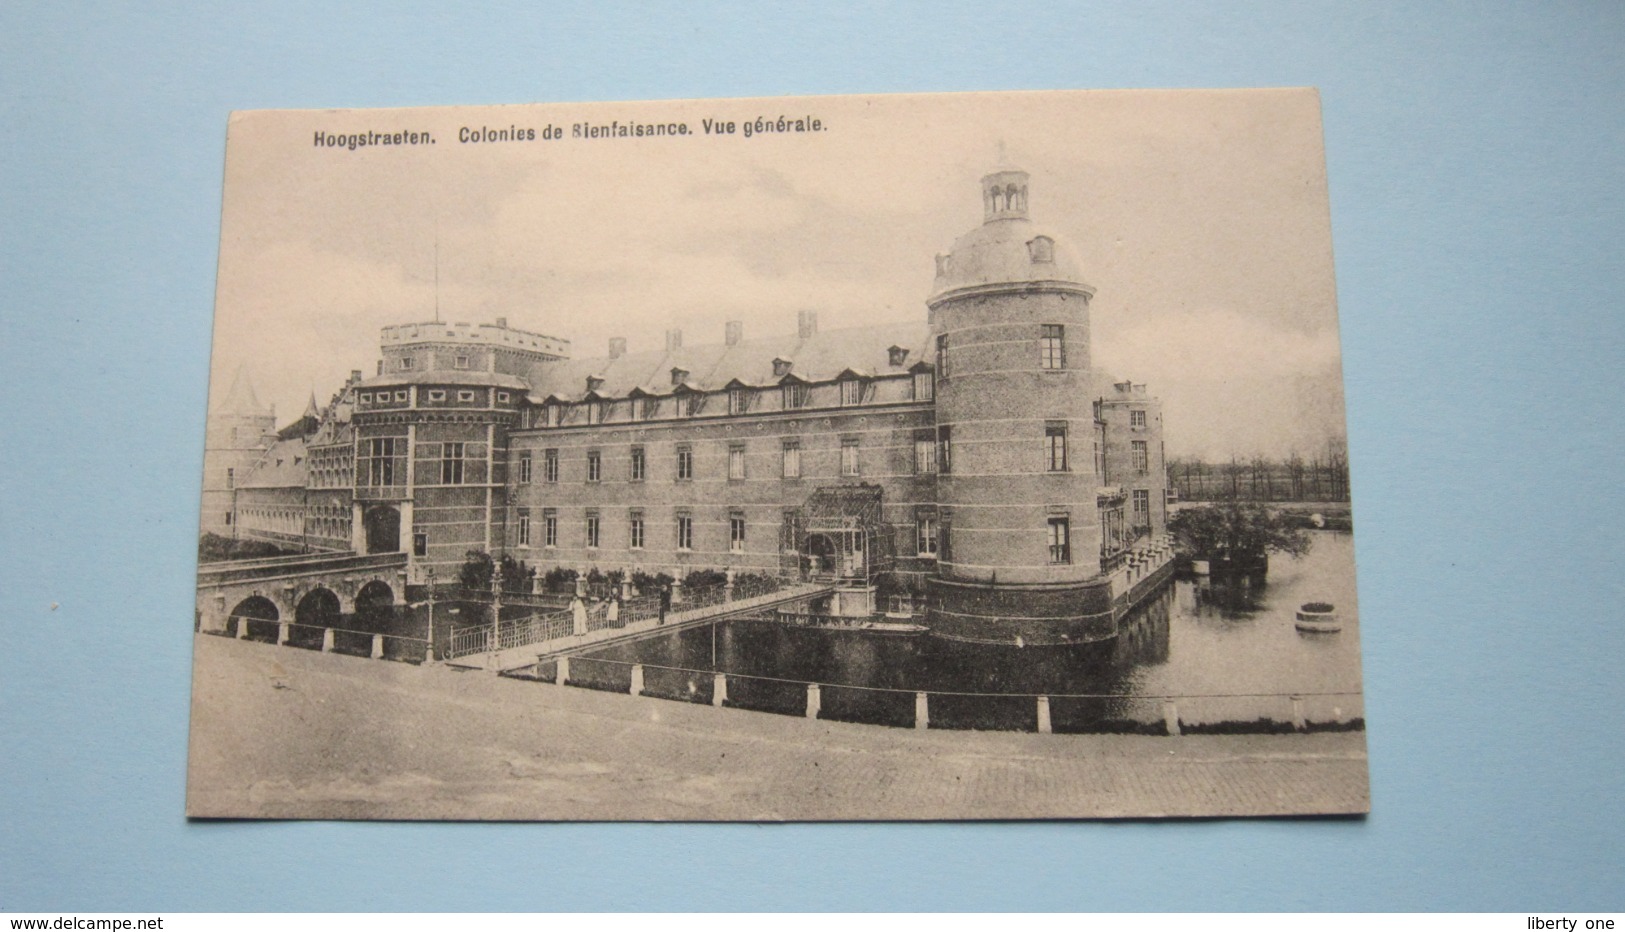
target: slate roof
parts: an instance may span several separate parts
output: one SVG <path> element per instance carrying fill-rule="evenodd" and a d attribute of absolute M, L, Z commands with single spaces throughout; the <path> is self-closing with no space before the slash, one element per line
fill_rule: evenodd
<path fill-rule="evenodd" d="M 637 388 L 648 394 L 669 395 L 673 392 L 672 370 L 677 367 L 689 373 L 683 384 L 701 391 L 717 391 L 736 381 L 748 386 L 771 386 L 781 381 L 774 374 L 775 357 L 791 361 L 791 375 L 809 382 L 831 381 L 848 369 L 867 377 L 904 374 L 917 363 L 928 358 L 929 327 L 923 321 L 821 331 L 803 340 L 796 334 L 741 341 L 735 345 L 707 344 L 662 351 L 631 353 L 613 359 L 606 357 L 567 360 L 547 364 L 533 381 L 530 400 L 537 403 L 551 397 L 575 402 L 587 397 L 589 376 L 604 379 L 596 393 L 605 398 L 623 398 Z M 909 351 L 899 367 L 891 365 L 889 350 L 894 344 Z"/>

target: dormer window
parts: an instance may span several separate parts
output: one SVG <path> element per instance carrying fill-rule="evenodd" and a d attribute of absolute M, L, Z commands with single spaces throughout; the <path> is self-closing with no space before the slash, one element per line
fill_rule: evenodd
<path fill-rule="evenodd" d="M 889 365 L 895 367 L 899 367 L 903 365 L 909 353 L 909 349 L 894 345 L 888 348 L 888 353 Z"/>
<path fill-rule="evenodd" d="M 676 386 L 685 383 L 688 379 L 690 374 L 689 371 L 680 367 L 674 367 L 671 371 L 671 385 Z"/>
<path fill-rule="evenodd" d="M 593 392 L 597 391 L 603 386 L 605 381 L 602 377 L 596 376 L 588 376 L 586 382 L 588 391 Z"/>
<path fill-rule="evenodd" d="M 802 408 L 807 405 L 810 393 L 809 387 L 804 383 L 797 381 L 791 381 L 781 386 L 782 406 L 785 410 L 792 410 Z"/>
<path fill-rule="evenodd" d="M 547 427 L 556 427 L 559 423 L 559 406 L 555 403 L 549 402 L 544 405 L 542 409 L 542 426 Z"/>
<path fill-rule="evenodd" d="M 684 416 L 692 417 L 697 415 L 702 411 L 704 396 L 701 392 L 690 392 L 679 396 L 678 403 Z"/>
<path fill-rule="evenodd" d="M 793 361 L 783 357 L 777 357 L 772 361 L 773 367 L 773 374 L 775 378 L 781 378 L 789 374 L 793 366 Z"/>
<path fill-rule="evenodd" d="M 640 414 L 640 419 L 645 420 L 653 419 L 658 416 L 660 401 L 659 397 L 646 396 L 637 400 L 636 407 Z"/>
<path fill-rule="evenodd" d="M 934 401 L 934 384 L 935 380 L 934 373 L 927 368 L 919 368 L 913 374 L 912 379 L 913 397 L 915 401 Z"/>
<path fill-rule="evenodd" d="M 839 397 L 841 406 L 848 406 L 862 404 L 864 391 L 864 384 L 861 380 L 854 378 L 847 378 L 839 382 Z"/>
<path fill-rule="evenodd" d="M 586 411 L 586 420 L 589 425 L 596 425 L 602 423 L 604 407 L 604 403 L 595 399 L 587 401 L 585 405 Z"/>
<path fill-rule="evenodd" d="M 1031 260 L 1036 263 L 1040 262 L 1049 263 L 1054 261 L 1054 241 L 1046 236 L 1039 236 L 1031 240 L 1027 244 Z"/>
<path fill-rule="evenodd" d="M 748 411 L 750 396 L 749 390 L 741 387 L 729 388 L 728 395 L 728 409 L 730 415 L 742 415 Z"/>

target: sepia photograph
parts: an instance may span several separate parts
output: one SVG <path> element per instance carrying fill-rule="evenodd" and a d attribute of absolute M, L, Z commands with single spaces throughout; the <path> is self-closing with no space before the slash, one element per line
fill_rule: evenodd
<path fill-rule="evenodd" d="M 1320 99 L 1313 89 L 935 94 L 235 113 L 229 121 L 201 496 L 186 813 L 193 818 L 676 821 L 950 820 L 1355 815 L 1370 810 L 1348 451 Z"/>

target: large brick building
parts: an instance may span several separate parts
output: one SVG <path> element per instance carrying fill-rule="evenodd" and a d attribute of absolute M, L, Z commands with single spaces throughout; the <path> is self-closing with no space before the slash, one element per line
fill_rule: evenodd
<path fill-rule="evenodd" d="M 506 325 L 432 322 L 386 327 L 376 375 L 352 380 L 298 432 L 283 431 L 236 490 L 235 533 L 317 549 L 410 552 L 414 580 L 430 568 L 450 579 L 471 548 L 513 556 L 535 567 L 669 572 L 714 569 L 826 576 L 840 584 L 831 612 L 922 611 L 933 628 L 958 637 L 1060 642 L 1111 636 L 1112 573 L 1134 543 L 1164 530 L 1165 479 L 1160 406 L 1143 385 L 1109 379 L 1091 367 L 1090 316 L 1094 294 L 1069 247 L 1030 221 L 1027 173 L 1007 168 L 982 178 L 984 220 L 936 259 L 936 278 L 922 319 L 853 329 L 819 330 L 816 312 L 801 311 L 793 333 L 747 339 L 740 322 L 725 322 L 722 342 L 687 345 L 680 331 L 667 331 L 662 349 L 630 353 L 625 339 L 611 339 L 606 356 L 574 359 L 568 341 Z"/>

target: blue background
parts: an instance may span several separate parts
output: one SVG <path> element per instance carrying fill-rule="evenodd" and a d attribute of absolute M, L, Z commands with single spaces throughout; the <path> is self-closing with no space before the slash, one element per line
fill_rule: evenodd
<path fill-rule="evenodd" d="M 0 14 L 0 714 L 0 910 L 677 909 L 1621 909 L 1625 878 L 1625 774 L 1621 513 L 1625 192 L 1625 6 L 1618 4 L 839 4 L 820 6 L 456 4 L 443 1 L 348 9 L 325 3 L 169 5 L 4 4 Z M 1323 96 L 1350 420 L 1374 809 L 1368 821 L 736 826 L 188 823 L 182 818 L 197 501 L 226 117 L 229 110 L 870 92 L 1314 84 Z"/>

